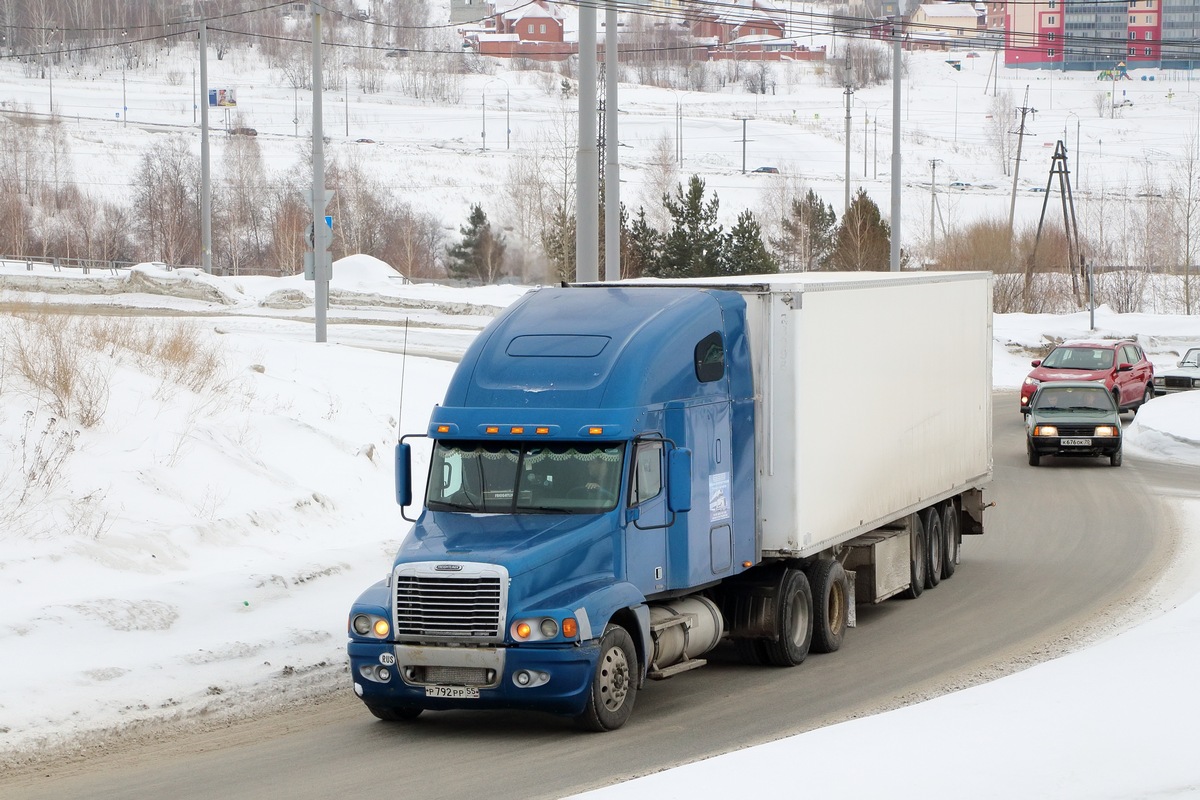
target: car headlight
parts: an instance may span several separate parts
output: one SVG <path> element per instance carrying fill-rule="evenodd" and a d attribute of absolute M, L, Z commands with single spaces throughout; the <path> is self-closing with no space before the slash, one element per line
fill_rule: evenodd
<path fill-rule="evenodd" d="M 1191 381 L 1192 388 L 1196 389 L 1200 388 L 1200 378 L 1193 378 Z"/>
<path fill-rule="evenodd" d="M 1040 385 L 1041 381 L 1037 379 L 1030 377 L 1026 377 L 1024 380 L 1024 384 L 1027 386 L 1035 386 Z"/>
<path fill-rule="evenodd" d="M 1161 377 L 1153 377 L 1153 383 L 1156 387 L 1165 386 L 1165 378 Z"/>
<path fill-rule="evenodd" d="M 1057 427 L 1052 425 L 1037 425 L 1034 429 L 1034 436 L 1058 436 Z"/>
<path fill-rule="evenodd" d="M 1118 432 L 1116 427 L 1108 425 L 1102 425 L 1095 428 L 1094 436 L 1099 437 L 1114 437 L 1118 435 Z"/>

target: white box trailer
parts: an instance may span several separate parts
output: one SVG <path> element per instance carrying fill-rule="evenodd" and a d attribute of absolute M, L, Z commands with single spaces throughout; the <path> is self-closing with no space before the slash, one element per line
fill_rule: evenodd
<path fill-rule="evenodd" d="M 878 602 L 908 587 L 908 564 L 896 562 L 910 547 L 888 540 L 909 535 L 918 513 L 953 499 L 967 522 L 958 533 L 982 533 L 983 488 L 992 477 L 992 275 L 986 272 L 819 272 L 664 282 L 734 290 L 745 297 L 756 392 L 757 520 L 761 560 L 807 558 L 846 544 L 858 549 L 845 562 L 847 569 L 858 570 L 858 599 Z"/>

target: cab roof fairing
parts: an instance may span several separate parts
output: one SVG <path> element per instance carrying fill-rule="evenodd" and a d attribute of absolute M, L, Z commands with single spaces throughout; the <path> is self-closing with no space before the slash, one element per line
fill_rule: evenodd
<path fill-rule="evenodd" d="M 728 304 L 745 302 L 735 293 L 680 287 L 605 287 L 545 288 L 528 293 L 486 328 L 468 350 L 450 382 L 443 405 L 435 411 L 435 418 L 447 419 L 455 415 L 453 409 L 637 410 L 687 398 L 722 394 L 725 382 L 699 383 L 694 368 L 695 346 L 714 330 L 728 338 L 722 315 Z"/>

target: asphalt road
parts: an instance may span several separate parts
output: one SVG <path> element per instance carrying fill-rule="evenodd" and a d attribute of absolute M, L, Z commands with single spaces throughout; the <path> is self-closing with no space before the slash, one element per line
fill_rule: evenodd
<path fill-rule="evenodd" d="M 1177 536 L 1167 496 L 1198 493 L 1200 469 L 1162 466 L 1127 457 L 1123 467 L 1114 469 L 1105 460 L 1045 461 L 1039 469 L 1026 466 L 1021 421 L 1014 394 L 997 394 L 994 413 L 995 476 L 984 537 L 966 537 L 956 575 L 916 600 L 895 600 L 861 610 L 839 653 L 813 656 L 794 670 L 744 666 L 722 647 L 713 654 L 709 666 L 647 687 L 639 696 L 633 717 L 623 729 L 609 734 L 578 734 L 568 720 L 528 713 L 428 712 L 412 725 L 375 722 L 350 692 L 307 708 L 224 729 L 162 741 L 132 751 L 97 754 L 84 762 L 57 764 L 30 775 L 0 777 L 3 798 L 165 798 L 328 798 L 337 796 L 447 798 L 555 798 L 945 692 L 1018 669 L 1072 648 L 1130 616 L 1169 563 Z"/>

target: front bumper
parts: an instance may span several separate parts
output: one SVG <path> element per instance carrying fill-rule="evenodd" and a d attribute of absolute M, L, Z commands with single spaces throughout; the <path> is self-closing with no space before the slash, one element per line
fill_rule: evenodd
<path fill-rule="evenodd" d="M 1064 457 L 1087 457 L 1110 456 L 1121 450 L 1122 437 L 1089 437 L 1091 444 L 1086 446 L 1062 444 L 1062 439 L 1075 437 L 1042 437 L 1027 437 L 1027 444 L 1035 454 Z"/>
<path fill-rule="evenodd" d="M 594 640 L 585 643 L 534 647 L 458 647 L 406 645 L 382 642 L 349 642 L 348 649 L 352 678 L 356 694 L 367 704 L 374 707 L 438 710 L 461 709 L 524 709 L 574 715 L 582 712 L 587 700 L 599 648 Z M 446 686 L 476 688 L 479 697 L 453 697 L 433 696 L 429 688 Z M 386 680 L 380 680 L 380 666 L 386 668 Z M 518 683 L 518 676 L 529 678 L 528 685 Z M 453 675 L 461 676 L 448 682 L 442 678 Z"/>

